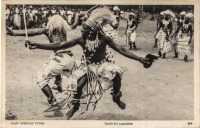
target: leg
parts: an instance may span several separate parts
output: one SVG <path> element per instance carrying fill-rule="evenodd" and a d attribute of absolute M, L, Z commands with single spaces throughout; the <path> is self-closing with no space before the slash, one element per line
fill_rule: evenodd
<path fill-rule="evenodd" d="M 130 41 L 129 40 L 130 50 L 132 50 L 133 46 L 132 47 L 132 42 Z"/>
<path fill-rule="evenodd" d="M 160 58 L 162 56 L 161 51 L 161 49 L 159 49 L 158 54 Z"/>
<path fill-rule="evenodd" d="M 166 55 L 166 53 L 163 53 L 163 59 L 165 59 Z"/>
<path fill-rule="evenodd" d="M 132 50 L 132 43 L 130 39 L 130 34 L 128 34 L 128 43 L 130 47 L 130 50 Z"/>
<path fill-rule="evenodd" d="M 48 84 L 46 84 L 42 89 L 42 91 L 46 96 L 48 99 L 49 104 L 51 105 L 49 109 L 48 107 L 47 111 L 46 109 L 45 112 L 48 112 L 60 109 L 60 107 L 59 107 L 57 102 L 53 95 L 52 91 Z"/>
<path fill-rule="evenodd" d="M 158 39 L 155 39 L 155 44 L 153 48 L 157 48 L 157 43 Z"/>
<path fill-rule="evenodd" d="M 188 55 L 185 55 L 184 60 L 186 63 L 188 59 Z"/>
<path fill-rule="evenodd" d="M 51 105 L 50 108 L 49 108 L 46 110 L 44 111 L 47 112 L 52 111 L 56 109 L 58 109 L 58 105 L 55 98 L 54 97 L 51 89 L 49 85 L 48 84 L 51 79 L 57 75 L 58 74 L 56 74 L 52 72 L 48 69 L 48 65 L 45 64 L 40 70 L 38 74 L 38 78 L 37 83 L 41 89 L 43 93 L 44 93 L 47 98 L 50 105 Z"/>
<path fill-rule="evenodd" d="M 61 75 L 57 75 L 55 78 L 54 84 L 57 86 L 53 86 L 52 89 L 59 91 L 57 92 L 62 92 L 63 91 L 62 88 L 62 79 Z"/>
<path fill-rule="evenodd" d="M 178 44 L 174 44 L 174 50 L 175 56 L 172 58 L 178 58 L 177 45 Z"/>
<path fill-rule="evenodd" d="M 121 78 L 119 74 L 117 73 L 113 80 L 113 100 L 121 109 L 125 109 L 126 105 L 126 104 L 121 101 L 120 98 L 122 95 L 121 90 L 120 92 L 121 86 Z"/>
<path fill-rule="evenodd" d="M 77 94 L 74 94 L 73 100 L 71 102 L 72 106 L 73 105 L 66 114 L 68 120 L 69 119 L 70 119 L 79 108 L 80 104 L 79 102 L 81 102 L 79 100 L 82 94 L 82 90 L 85 85 L 87 81 L 87 75 L 83 75 L 78 81 L 77 90 Z"/>
<path fill-rule="evenodd" d="M 133 44 L 133 48 L 136 49 L 136 44 L 134 40 Z"/>

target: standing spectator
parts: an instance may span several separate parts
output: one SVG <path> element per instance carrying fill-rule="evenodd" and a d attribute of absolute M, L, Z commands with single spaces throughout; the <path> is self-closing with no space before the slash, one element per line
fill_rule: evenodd
<path fill-rule="evenodd" d="M 65 12 L 63 8 L 61 8 L 60 10 L 60 14 L 63 18 L 63 16 Z"/>
<path fill-rule="evenodd" d="M 56 12 L 56 11 L 55 7 L 52 7 L 51 12 L 53 16 Z"/>
<path fill-rule="evenodd" d="M 32 28 L 33 26 L 33 18 L 32 9 L 30 9 L 29 18 L 29 24 L 28 28 Z"/>
<path fill-rule="evenodd" d="M 72 21 L 73 11 L 72 13 L 71 9 L 70 7 L 67 11 L 67 21 L 70 25 Z"/>
<path fill-rule="evenodd" d="M 33 17 L 33 22 L 36 27 L 38 20 L 38 11 L 35 6 L 32 11 Z"/>
<path fill-rule="evenodd" d="M 9 24 L 9 17 L 11 12 L 9 6 L 6 6 L 6 26 L 10 25 Z"/>
<path fill-rule="evenodd" d="M 42 15 L 43 13 L 41 7 L 38 11 L 38 27 L 41 27 L 42 23 Z"/>
<path fill-rule="evenodd" d="M 13 18 L 14 27 L 13 25 L 14 29 L 20 29 L 21 27 L 21 19 L 19 14 L 19 10 L 17 6 L 16 6 L 14 10 L 14 18 L 13 16 L 14 20 Z"/>
<path fill-rule="evenodd" d="M 23 20 L 21 20 L 21 28 L 25 28 L 24 21 L 23 16 L 23 8 L 21 7 L 20 6 L 19 13 L 20 18 L 23 19 Z"/>

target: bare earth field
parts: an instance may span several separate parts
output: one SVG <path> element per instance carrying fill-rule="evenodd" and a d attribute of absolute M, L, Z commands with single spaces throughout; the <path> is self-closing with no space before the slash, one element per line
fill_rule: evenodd
<path fill-rule="evenodd" d="M 117 61 L 116 62 L 124 71 L 122 82 L 122 90 L 123 94 L 122 99 L 126 104 L 126 109 L 122 110 L 113 102 L 110 94 L 110 90 L 106 91 L 94 111 L 90 107 L 89 111 L 84 114 L 80 115 L 85 108 L 85 105 L 81 105 L 79 110 L 70 120 L 192 120 L 194 117 L 194 85 L 193 81 L 194 75 L 194 61 L 193 54 L 190 56 L 188 62 L 183 61 L 184 56 L 180 55 L 178 59 L 173 59 L 174 54 L 172 51 L 168 54 L 166 59 L 161 58 L 155 62 L 151 68 L 146 69 L 138 62 L 124 57 L 117 53 L 115 57 Z M 63 116 L 59 117 L 45 117 L 43 112 L 48 106 L 46 98 L 38 86 L 34 84 L 32 80 L 30 66 L 27 49 L 24 46 L 25 37 L 14 37 L 6 36 L 6 111 L 10 110 L 15 115 L 17 115 L 17 119 L 22 120 L 65 120 L 65 109 L 63 112 L 62 110 Z M 151 53 L 154 40 L 153 36 L 156 29 L 156 21 L 144 21 L 143 24 L 138 27 L 137 32 L 137 37 L 136 42 L 138 49 L 133 51 L 131 51 L 139 56 L 145 57 L 147 53 Z M 36 50 L 30 51 L 31 55 L 31 63 L 33 71 L 33 78 L 35 82 L 37 79 L 37 73 L 43 64 L 48 61 L 51 51 L 40 50 Z M 119 30 L 120 35 L 119 42 L 127 48 L 124 34 L 125 30 L 126 22 L 121 19 Z M 81 31 L 81 26 L 69 33 L 67 38 L 71 39 L 78 36 L 81 36 L 80 29 Z M 77 59 L 80 59 L 82 52 L 81 46 L 76 46 L 71 49 Z M 28 39 L 43 43 L 49 43 L 44 35 L 32 37 Z M 63 76 L 63 87 L 64 87 L 67 79 Z M 153 49 L 153 54 L 157 55 L 157 49 Z M 50 86 L 53 86 L 54 79 L 50 81 Z M 34 94 L 36 102 L 34 103 Z"/>

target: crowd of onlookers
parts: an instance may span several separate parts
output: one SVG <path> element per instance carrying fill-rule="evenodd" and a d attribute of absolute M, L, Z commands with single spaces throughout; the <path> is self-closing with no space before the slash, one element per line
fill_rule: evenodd
<path fill-rule="evenodd" d="M 25 19 L 27 27 L 28 28 L 33 28 L 44 27 L 46 24 L 48 20 L 52 15 L 57 14 L 61 15 L 68 23 L 68 24 L 72 24 L 74 20 L 75 16 L 75 12 L 82 13 L 83 13 L 92 7 L 86 7 L 84 8 L 72 6 L 71 7 L 67 6 L 51 5 L 47 6 L 39 5 L 27 5 L 23 7 L 22 5 L 7 5 L 6 8 L 6 26 L 11 27 L 14 29 L 24 29 L 25 27 L 24 17 L 22 16 L 25 14 Z M 128 16 L 129 11 L 134 11 L 130 9 L 130 10 L 123 11 L 117 6 L 110 6 L 111 10 L 115 13 L 114 14 L 119 16 L 122 18 L 126 19 Z M 24 10 L 23 12 L 23 10 L 24 8 L 25 12 L 23 15 Z"/>
<path fill-rule="evenodd" d="M 68 23 L 68 24 L 72 24 L 74 20 L 75 16 L 75 12 L 82 13 L 86 12 L 89 9 L 94 6 L 80 6 L 76 7 L 75 5 L 68 6 L 70 5 L 26 5 L 23 7 L 23 5 L 7 5 L 6 8 L 6 26 L 11 27 L 14 29 L 24 29 L 25 24 L 23 14 L 23 9 L 24 7 L 25 13 L 25 19 L 27 27 L 28 28 L 35 28 L 44 27 L 46 24 L 48 20 L 52 15 L 57 14 L 61 15 Z M 109 6 L 109 7 L 114 13 L 116 15 L 123 19 L 127 19 L 129 15 L 130 12 L 134 12 L 137 16 L 139 21 L 140 20 L 143 18 L 147 17 L 146 15 L 147 13 L 142 11 L 139 8 L 135 9 L 131 7 L 127 8 L 123 7 L 123 8 L 118 7 L 120 6 Z M 157 14 L 151 14 L 149 20 L 156 20 Z M 79 23 L 81 24 L 81 20 Z"/>
<path fill-rule="evenodd" d="M 25 16 L 26 24 L 28 28 L 34 28 L 42 27 L 46 24 L 48 20 L 52 15 L 57 14 L 61 15 L 69 24 L 72 24 L 74 18 L 75 12 L 83 12 L 87 10 L 85 8 L 84 10 L 80 8 L 77 9 L 71 8 L 64 6 L 51 6 L 33 5 L 22 7 L 24 6 L 20 5 L 7 5 L 6 10 L 6 26 L 11 27 L 13 27 L 13 29 L 23 29 L 25 25 L 24 21 L 23 12 L 24 12 Z M 23 7 L 24 8 L 25 11 L 23 11 Z"/>

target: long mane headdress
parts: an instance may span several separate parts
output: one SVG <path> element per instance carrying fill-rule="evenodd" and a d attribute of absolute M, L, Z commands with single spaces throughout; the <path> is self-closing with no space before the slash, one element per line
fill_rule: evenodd
<path fill-rule="evenodd" d="M 54 30 L 58 30 L 60 33 L 61 31 L 64 32 L 66 34 L 68 33 L 66 32 L 71 30 L 71 28 L 67 22 L 67 21 L 64 20 L 60 15 L 56 14 L 57 15 L 53 15 L 48 22 L 46 28 L 48 29 L 49 37 L 51 35 Z"/>
<path fill-rule="evenodd" d="M 112 12 L 106 7 L 102 7 L 104 8 L 98 8 L 92 11 L 88 19 L 85 23 L 87 25 L 91 27 L 92 28 L 96 28 L 98 24 L 102 23 L 102 22 L 107 20 L 108 21 L 112 20 L 112 18 L 110 17 L 114 16 L 113 12 Z"/>

